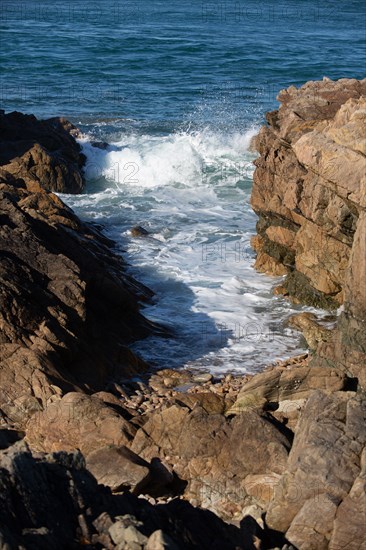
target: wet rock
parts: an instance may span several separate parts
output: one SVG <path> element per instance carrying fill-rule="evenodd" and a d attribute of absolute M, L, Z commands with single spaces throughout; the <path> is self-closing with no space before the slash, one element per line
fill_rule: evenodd
<path fill-rule="evenodd" d="M 109 144 L 107 142 L 101 141 L 92 141 L 91 144 L 92 146 L 100 149 L 105 150 L 108 148 Z"/>
<path fill-rule="evenodd" d="M 134 237 L 144 237 L 149 235 L 149 232 L 141 226 L 133 226 L 135 227 L 131 228 L 131 235 Z"/>

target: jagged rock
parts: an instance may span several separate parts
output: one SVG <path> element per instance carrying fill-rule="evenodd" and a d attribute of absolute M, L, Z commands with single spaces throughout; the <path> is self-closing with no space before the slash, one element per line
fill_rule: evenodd
<path fill-rule="evenodd" d="M 293 86 L 279 93 L 280 109 L 267 116 L 268 126 L 262 128 L 255 141 L 261 157 L 255 161 L 256 167 L 251 201 L 254 209 L 260 217 L 257 227 L 258 236 L 254 242 L 257 253 L 256 268 L 277 275 L 288 274 L 285 286 L 289 295 L 311 305 L 334 307 L 344 302 L 345 279 L 357 221 L 365 207 L 366 171 L 364 128 L 366 99 L 366 80 L 343 79 L 333 82 L 327 79 L 321 82 L 309 82 L 298 89 Z"/>
<path fill-rule="evenodd" d="M 32 115 L 27 115 L 17 112 L 6 114 L 0 114 L 0 166 L 17 178 L 22 178 L 29 189 L 34 191 L 37 186 L 41 189 L 69 193 L 78 193 L 82 191 L 85 182 L 82 172 L 82 168 L 85 162 L 85 157 L 81 152 L 81 148 L 74 138 L 79 132 L 71 123 L 62 118 L 54 118 L 46 120 L 39 120 Z"/>
<path fill-rule="evenodd" d="M 146 550 L 178 550 L 178 546 L 172 541 L 172 539 L 161 530 L 158 530 L 151 534 L 147 542 L 146 546 Z"/>
<path fill-rule="evenodd" d="M 10 174 L 2 172 L 0 176 L 0 246 L 1 252 L 0 285 L 1 308 L 0 317 L 0 407 L 10 424 L 22 428 L 33 412 L 46 406 L 55 393 L 50 385 L 57 385 L 64 393 L 79 388 L 101 390 L 107 378 L 135 373 L 145 369 L 144 363 L 125 346 L 138 338 L 146 336 L 155 328 L 139 314 L 138 299 L 148 299 L 153 293 L 124 273 L 124 262 L 112 251 L 112 243 L 91 226 L 85 225 L 53 194 L 45 191 L 31 192 L 26 189 L 22 180 L 15 180 Z"/>
<path fill-rule="evenodd" d="M 346 387 L 346 376 L 341 371 L 334 369 L 318 367 L 302 366 L 294 366 L 289 369 L 285 368 L 278 368 L 260 373 L 252 377 L 250 381 L 243 385 L 242 389 L 239 393 L 236 401 L 226 414 L 239 414 L 251 407 L 263 402 L 277 403 L 308 398 L 314 390 L 321 389 L 331 392 L 339 391 Z"/>
<path fill-rule="evenodd" d="M 350 260 L 350 266 L 346 277 L 344 310 L 339 315 L 336 329 L 332 331 L 331 337 L 318 345 L 312 364 L 318 366 L 331 366 L 343 370 L 359 384 L 362 388 L 366 390 L 366 339 L 365 335 L 366 305 L 366 286 L 364 282 L 366 278 L 366 213 L 362 213 L 359 218 Z"/>
<path fill-rule="evenodd" d="M 253 410 L 245 410 L 238 417 L 226 419 L 222 414 L 208 413 L 198 404 L 192 409 L 176 404 L 166 409 L 152 413 L 143 427 L 137 432 L 131 447 L 136 453 L 148 460 L 156 455 L 170 463 L 177 475 L 188 483 L 184 496 L 199 505 L 212 510 L 224 517 L 240 516 L 242 509 L 252 498 L 245 489 L 245 480 L 248 475 L 274 475 L 282 473 L 287 463 L 287 454 L 290 447 L 290 441 L 284 427 L 282 434 L 269 416 L 261 416 Z M 271 477 L 271 487 L 275 478 Z"/>
<path fill-rule="evenodd" d="M 216 413 L 221 414 L 225 412 L 226 406 L 225 397 L 210 392 L 201 393 L 187 394 L 182 393 L 171 400 L 179 405 L 185 405 L 191 410 L 198 405 L 204 409 L 207 413 L 212 414 Z"/>
<path fill-rule="evenodd" d="M 366 524 L 359 514 L 355 514 L 346 528 L 347 518 L 352 517 L 352 512 L 363 500 L 365 447 L 366 443 L 366 400 L 357 394 L 352 397 L 346 392 L 336 392 L 332 394 L 317 391 L 311 395 L 301 415 L 289 457 L 287 469 L 274 491 L 274 497 L 270 504 L 266 517 L 266 522 L 269 527 L 286 533 L 286 538 L 300 550 L 309 550 L 321 548 L 337 548 L 336 544 L 342 541 L 342 548 L 362 548 L 366 535 Z"/>
<path fill-rule="evenodd" d="M 149 235 L 149 232 L 141 226 L 134 226 L 131 230 L 131 235 L 134 237 L 143 237 Z"/>
<path fill-rule="evenodd" d="M 172 483 L 174 478 L 172 473 L 164 467 L 157 458 L 153 459 L 151 463 L 144 460 L 125 446 L 117 447 L 108 446 L 97 450 L 87 455 L 86 462 L 87 467 L 96 478 L 98 482 L 111 488 L 112 492 L 120 492 L 128 489 L 134 494 L 155 494 L 162 495 L 169 492 L 168 486 Z"/>
<path fill-rule="evenodd" d="M 104 548 L 111 550 L 115 548 L 136 549 L 198 550 L 238 550 L 250 547 L 252 539 L 251 531 L 228 525 L 208 511 L 193 508 L 189 503 L 181 501 L 155 506 L 150 505 L 146 500 L 137 498 L 130 494 L 113 495 L 108 488 L 98 485 L 95 479 L 86 469 L 82 455 L 77 451 L 72 454 L 61 452 L 50 454 L 32 454 L 25 443 L 21 441 L 0 452 L 0 486 L 1 490 L 0 509 L 0 543 L 4 550 L 22 548 L 42 550 L 72 548 Z"/>
<path fill-rule="evenodd" d="M 307 312 L 302 313 L 293 315 L 289 317 L 288 321 L 288 325 L 302 332 L 305 339 L 310 349 L 315 350 L 320 342 L 326 341 L 330 339 L 332 334 L 332 331 L 321 325 L 316 321 L 316 317 L 314 314 Z"/>

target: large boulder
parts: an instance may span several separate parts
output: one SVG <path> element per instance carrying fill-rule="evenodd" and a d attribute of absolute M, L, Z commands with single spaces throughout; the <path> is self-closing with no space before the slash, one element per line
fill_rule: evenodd
<path fill-rule="evenodd" d="M 225 414 L 238 414 L 259 404 L 264 405 L 265 403 L 278 404 L 285 401 L 304 400 L 308 398 L 312 394 L 314 390 L 321 389 L 330 392 L 338 391 L 345 388 L 347 382 L 345 374 L 338 370 L 329 368 L 302 366 L 293 366 L 290 368 L 275 368 L 271 370 L 267 370 L 252 377 L 252 379 L 243 386 L 239 393 L 235 402 Z M 262 398 L 264 402 L 260 401 Z"/>
<path fill-rule="evenodd" d="M 27 440 L 32 449 L 45 452 L 52 452 L 64 450 L 69 451 L 79 450 L 86 456 L 93 451 L 108 445 L 121 446 L 131 442 L 137 429 L 128 420 L 128 413 L 121 406 L 120 410 L 106 404 L 97 397 L 86 395 L 80 392 L 70 392 L 57 401 L 52 402 L 42 411 L 36 412 L 29 421 L 26 427 Z"/>
<path fill-rule="evenodd" d="M 290 446 L 291 434 L 286 428 L 278 429 L 275 420 L 265 413 L 261 414 L 251 409 L 244 411 L 239 416 L 227 418 L 218 412 L 209 413 L 197 403 L 192 409 L 180 403 L 151 414 L 143 427 L 138 430 L 131 446 L 133 451 L 147 460 L 153 457 L 159 457 L 169 463 L 179 477 L 188 483 L 184 495 L 192 502 L 209 509 L 224 517 L 241 518 L 245 507 L 254 502 L 265 505 L 280 476 L 285 470 Z"/>
<path fill-rule="evenodd" d="M 34 190 L 37 186 L 42 189 L 67 193 L 80 193 L 83 189 L 85 183 L 82 168 L 85 162 L 85 157 L 81 152 L 81 146 L 74 140 L 79 131 L 73 125 L 63 118 L 54 118 L 47 120 L 38 120 L 34 115 L 27 115 L 17 112 L 6 114 L 0 110 L 0 164 L 6 171 L 23 180 L 30 189 Z"/>

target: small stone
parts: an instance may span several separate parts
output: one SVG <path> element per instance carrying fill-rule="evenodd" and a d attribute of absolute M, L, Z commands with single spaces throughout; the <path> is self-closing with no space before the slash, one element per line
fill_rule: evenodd
<path fill-rule="evenodd" d="M 136 544 L 142 545 L 146 544 L 147 540 L 148 540 L 146 536 L 144 535 L 139 531 L 138 531 L 134 525 L 130 525 L 125 529 L 124 534 L 124 539 L 126 543 L 130 545 L 135 543 Z"/>
<path fill-rule="evenodd" d="M 137 225 L 139 226 L 134 226 L 131 230 L 131 235 L 134 237 L 144 237 L 149 235 L 149 232 L 141 226 Z"/>
<path fill-rule="evenodd" d="M 193 376 L 193 381 L 199 383 L 203 383 L 210 382 L 213 378 L 213 377 L 211 373 L 204 373 L 200 374 Z"/>

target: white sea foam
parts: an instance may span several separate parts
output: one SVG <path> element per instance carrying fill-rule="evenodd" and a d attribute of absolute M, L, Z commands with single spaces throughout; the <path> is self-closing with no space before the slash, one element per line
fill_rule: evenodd
<path fill-rule="evenodd" d="M 208 131 L 191 133 L 184 132 L 163 137 L 143 135 L 129 135 L 119 142 L 114 143 L 105 150 L 93 146 L 86 140 L 81 141 L 84 152 L 87 156 L 86 175 L 88 179 L 95 179 L 102 176 L 122 190 L 125 185 L 146 188 L 180 184 L 190 187 L 196 187 L 199 180 L 206 181 L 210 176 L 211 172 L 233 171 L 239 173 L 246 169 L 251 170 L 251 164 L 238 159 L 247 150 L 251 137 L 256 133 L 254 128 L 244 134 L 234 134 L 226 136 L 221 136 Z"/>
<path fill-rule="evenodd" d="M 136 350 L 158 366 L 207 368 L 216 372 L 257 370 L 276 358 L 282 358 L 301 350 L 299 334 L 287 328 L 283 322 L 295 309 L 281 297 L 273 297 L 271 289 L 280 279 L 257 274 L 253 268 L 254 254 L 250 246 L 250 238 L 255 232 L 256 217 L 249 204 L 254 155 L 248 152 L 248 145 L 256 130 L 252 129 L 242 134 L 219 134 L 208 131 L 172 134 L 164 136 L 126 135 L 105 150 L 94 147 L 86 140 L 81 143 L 87 157 L 88 195 L 67 196 L 66 200 L 84 217 L 104 223 L 109 234 L 127 254 L 131 264 L 131 272 L 156 292 L 158 300 L 144 309 L 144 315 L 170 326 L 175 332 L 175 339 L 149 338 L 135 345 Z M 151 233 L 147 238 L 132 238 L 129 229 L 139 223 Z"/>

